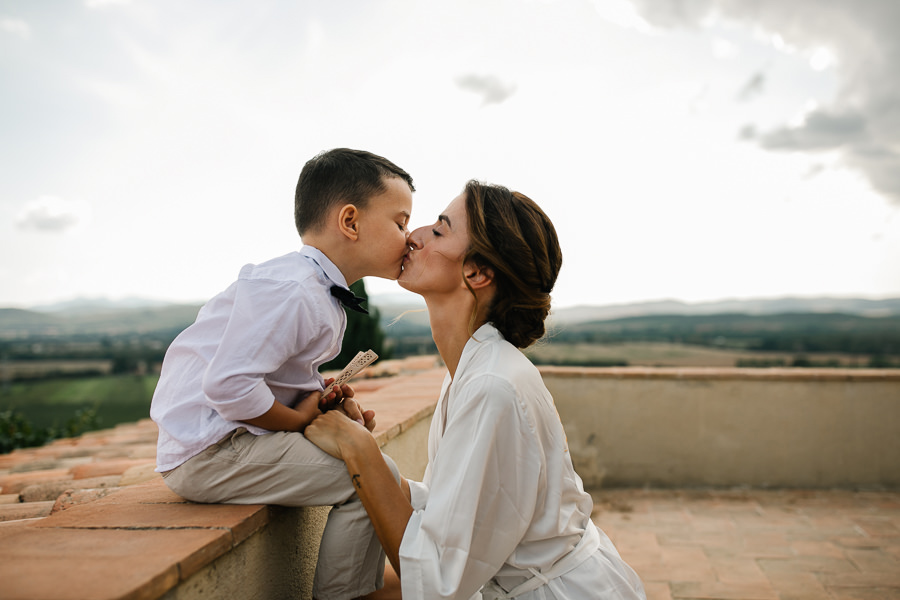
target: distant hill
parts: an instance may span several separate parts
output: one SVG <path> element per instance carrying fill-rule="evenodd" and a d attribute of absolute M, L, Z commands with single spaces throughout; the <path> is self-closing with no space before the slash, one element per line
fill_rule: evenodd
<path fill-rule="evenodd" d="M 613 344 L 635 342 L 658 342 L 761 351 L 802 352 L 834 352 L 876 355 L 900 356 L 900 315 L 871 317 L 838 313 L 816 313 L 804 312 L 757 315 L 730 313 L 699 315 L 650 315 L 558 325 L 551 328 L 550 342 L 557 343 Z"/>
<path fill-rule="evenodd" d="M 51 315 L 46 314 L 29 310 L 13 308 L 0 309 L 0 333 L 10 332 L 11 333 L 26 333 L 36 331 L 43 331 L 60 326 L 60 320 Z"/>
<path fill-rule="evenodd" d="M 195 317 L 202 304 L 163 304 L 158 301 L 133 298 L 122 301 L 110 301 L 102 299 L 80 299 L 28 310 L 15 308 L 0 309 L 0 339 L 23 339 L 32 336 L 100 335 L 118 335 L 159 331 L 178 331 L 189 325 Z M 599 306 L 583 306 L 558 309 L 551 313 L 549 326 L 566 329 L 569 325 L 636 317 L 665 316 L 742 315 L 826 314 L 831 313 L 865 317 L 900 316 L 900 298 L 877 300 L 846 298 L 789 298 L 730 300 L 701 303 L 688 303 L 672 300 Z M 369 303 L 378 310 L 388 338 L 430 335 L 424 303 L 399 295 L 372 295 Z"/>
<path fill-rule="evenodd" d="M 148 308 L 159 308 L 173 305 L 173 303 L 162 300 L 133 297 L 116 300 L 100 297 L 94 298 L 77 298 L 61 302 L 30 307 L 30 310 L 46 313 L 60 313 L 70 315 L 78 313 L 85 314 L 106 313 Z"/>
<path fill-rule="evenodd" d="M 900 298 L 873 300 L 866 299 L 821 297 L 811 298 L 786 297 L 771 299 L 725 300 L 713 302 L 690 303 L 674 300 L 668 300 L 597 306 L 581 306 L 558 309 L 551 312 L 551 320 L 557 324 L 581 323 L 586 322 L 656 315 L 705 315 L 728 314 L 765 315 L 796 313 L 836 313 L 869 317 L 900 316 Z"/>
<path fill-rule="evenodd" d="M 573 324 L 633 317 L 664 315 L 708 315 L 727 314 L 768 315 L 798 313 L 811 313 L 816 314 L 833 313 L 869 317 L 900 316 L 900 298 L 876 300 L 853 298 L 816 297 L 812 298 L 786 297 L 766 299 L 736 299 L 711 302 L 691 303 L 675 300 L 665 300 L 605 305 L 586 305 L 553 309 L 549 319 L 555 325 Z M 407 311 L 419 311 L 405 314 L 401 320 L 427 324 L 427 312 L 422 311 L 424 303 L 416 303 L 400 295 L 379 296 L 371 296 L 369 301 L 380 310 L 383 320 L 389 321 Z"/>
<path fill-rule="evenodd" d="M 101 309 L 81 307 L 71 310 L 59 310 L 53 313 L 10 308 L 0 309 L 0 339 L 22 339 L 32 337 L 55 337 L 81 335 L 103 335 L 114 336 L 136 333 L 181 330 L 195 319 L 200 306 L 182 305 L 173 304 L 157 307 Z"/>

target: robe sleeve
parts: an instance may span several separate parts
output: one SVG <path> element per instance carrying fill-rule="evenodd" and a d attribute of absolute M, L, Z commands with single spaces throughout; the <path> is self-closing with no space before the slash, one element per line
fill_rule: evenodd
<path fill-rule="evenodd" d="M 410 488 L 411 497 L 410 502 L 414 510 L 419 510 L 424 509 L 427 504 L 427 502 L 429 491 L 427 485 L 421 482 L 412 481 L 408 481 Z"/>
<path fill-rule="evenodd" d="M 414 512 L 405 531 L 400 549 L 402 596 L 413 598 L 469 598 L 496 574 L 516 548 L 532 521 L 539 490 L 545 483 L 545 464 L 528 414 L 509 382 L 487 374 L 473 378 L 454 391 L 443 436 L 431 464 L 432 470 L 426 506 Z"/>

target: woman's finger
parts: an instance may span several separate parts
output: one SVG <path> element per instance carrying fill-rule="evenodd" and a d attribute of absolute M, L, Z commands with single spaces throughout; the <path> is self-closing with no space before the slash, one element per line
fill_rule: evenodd
<path fill-rule="evenodd" d="M 357 401 L 356 401 L 351 397 L 347 397 L 342 404 L 341 407 L 344 413 L 351 419 L 365 426 L 365 422 L 363 412 Z"/>
<path fill-rule="evenodd" d="M 374 418 L 375 412 L 372 410 L 363 411 L 364 426 L 371 432 L 374 430 L 376 423 Z"/>

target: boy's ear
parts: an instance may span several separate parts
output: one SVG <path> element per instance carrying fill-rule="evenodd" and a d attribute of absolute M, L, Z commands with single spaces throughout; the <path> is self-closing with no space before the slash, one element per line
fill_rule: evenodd
<path fill-rule="evenodd" d="M 356 206 L 352 204 L 346 204 L 340 208 L 338 215 L 338 224 L 340 232 L 347 237 L 354 241 L 358 239 L 359 231 L 358 233 L 360 212 Z"/>
<path fill-rule="evenodd" d="M 494 273 L 491 267 L 479 265 L 473 262 L 467 262 L 464 267 L 464 274 L 469 286 L 474 290 L 477 290 L 486 287 L 492 283 L 494 279 Z"/>

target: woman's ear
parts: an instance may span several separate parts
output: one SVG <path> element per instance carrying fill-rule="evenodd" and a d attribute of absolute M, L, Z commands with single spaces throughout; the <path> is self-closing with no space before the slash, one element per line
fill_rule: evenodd
<path fill-rule="evenodd" d="M 352 204 L 346 204 L 340 208 L 338 215 L 338 224 L 340 232 L 351 240 L 357 240 L 359 235 L 358 231 L 360 212 L 356 206 Z"/>
<path fill-rule="evenodd" d="M 494 279 L 494 273 L 491 267 L 486 266 L 482 266 L 470 261 L 465 264 L 464 269 L 464 274 L 469 286 L 474 290 L 480 289 L 486 287 L 492 283 Z"/>

